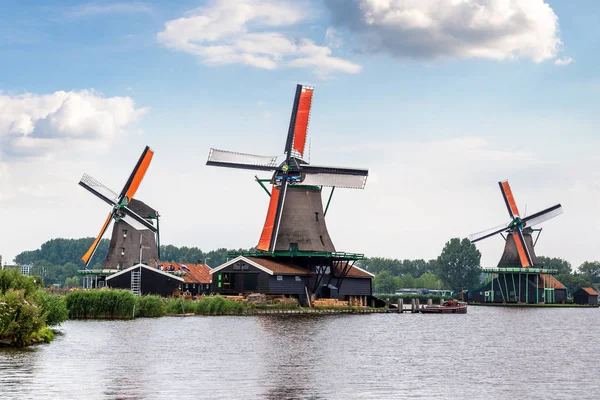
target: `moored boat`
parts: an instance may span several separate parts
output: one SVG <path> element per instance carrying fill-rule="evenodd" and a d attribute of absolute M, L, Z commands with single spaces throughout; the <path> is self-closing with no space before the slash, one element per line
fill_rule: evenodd
<path fill-rule="evenodd" d="M 467 313 L 467 304 L 456 300 L 448 300 L 441 305 L 437 305 L 425 306 L 418 311 L 424 313 L 433 313 L 437 314 L 444 313 L 454 313 L 463 314 Z"/>

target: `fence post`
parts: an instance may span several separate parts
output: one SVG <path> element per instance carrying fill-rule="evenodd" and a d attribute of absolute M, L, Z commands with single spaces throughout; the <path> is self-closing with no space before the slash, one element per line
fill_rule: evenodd
<path fill-rule="evenodd" d="M 398 311 L 399 313 L 403 313 L 403 300 L 402 298 L 398 298 Z"/>

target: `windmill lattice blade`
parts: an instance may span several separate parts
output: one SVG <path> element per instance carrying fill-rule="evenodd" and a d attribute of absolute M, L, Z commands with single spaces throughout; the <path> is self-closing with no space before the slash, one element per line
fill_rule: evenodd
<path fill-rule="evenodd" d="M 524 224 L 529 227 L 537 225 L 553 218 L 563 213 L 562 206 L 558 204 L 554 206 L 537 213 L 531 215 L 523 219 Z"/>
<path fill-rule="evenodd" d="M 119 197 L 120 201 L 123 197 L 127 197 L 130 201 L 137 191 L 143 179 L 152 159 L 154 153 L 147 145 L 133 170 L 121 193 Z"/>
<path fill-rule="evenodd" d="M 79 183 L 79 185 L 83 187 L 89 191 L 109 204 L 113 206 L 115 205 L 118 199 L 118 195 L 114 192 L 89 175 L 84 174 Z"/>
<path fill-rule="evenodd" d="M 519 212 L 511 189 L 508 181 L 500 181 L 499 185 L 504 198 L 508 211 L 511 218 L 519 217 Z"/>
<path fill-rule="evenodd" d="M 301 171 L 309 173 L 321 173 L 343 175 L 349 175 L 368 176 L 368 169 L 353 168 L 339 167 L 325 166 L 302 164 L 301 166 Z"/>
<path fill-rule="evenodd" d="M 512 232 L 513 237 L 517 248 L 522 267 L 526 268 L 532 266 L 533 262 L 525 241 L 525 239 L 521 230 L 517 230 L 516 232 Z"/>
<path fill-rule="evenodd" d="M 301 85 L 297 85 L 295 96 L 286 143 L 285 151 L 288 157 L 292 156 L 302 158 L 304 154 L 310 114 L 311 107 L 314 88 Z"/>
<path fill-rule="evenodd" d="M 99 243 L 108 227 L 111 221 L 112 217 L 112 211 L 109 213 L 107 218 L 97 237 L 95 239 L 90 247 L 81 259 L 84 262 L 86 269 L 95 252 Z"/>
<path fill-rule="evenodd" d="M 473 234 L 469 236 L 469 240 L 473 243 L 492 236 L 507 230 L 509 227 L 510 222 L 507 223 L 484 231 L 483 231 Z"/>
<path fill-rule="evenodd" d="M 307 173 L 301 184 L 306 185 L 322 186 L 331 187 L 335 187 L 357 189 L 364 189 L 366 184 L 367 176 L 365 175 L 346 175 L 322 173 Z"/>
<path fill-rule="evenodd" d="M 130 225 L 137 230 L 150 230 L 155 233 L 158 229 L 152 224 L 127 207 L 124 207 L 125 215 L 121 218 Z"/>
<path fill-rule="evenodd" d="M 265 156 L 243 153 L 214 149 L 210 149 L 208 160 L 208 162 L 214 162 L 234 164 L 259 166 L 270 167 L 273 169 L 277 166 L 277 156 Z"/>

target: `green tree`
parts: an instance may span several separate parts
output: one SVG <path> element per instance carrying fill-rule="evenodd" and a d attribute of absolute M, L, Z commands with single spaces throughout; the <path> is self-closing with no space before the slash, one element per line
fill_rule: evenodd
<path fill-rule="evenodd" d="M 399 288 L 415 288 L 416 286 L 416 281 L 414 277 L 410 274 L 407 274 L 399 278 Z"/>
<path fill-rule="evenodd" d="M 580 265 L 578 269 L 580 274 L 581 274 L 593 282 L 600 282 L 600 262 L 596 261 L 591 262 L 587 261 Z"/>
<path fill-rule="evenodd" d="M 558 270 L 558 274 L 572 274 L 572 268 L 571 264 L 567 261 L 563 259 L 559 258 L 553 258 L 542 256 L 538 256 L 537 259 L 538 263 L 549 269 L 554 269 Z"/>
<path fill-rule="evenodd" d="M 394 277 L 387 271 L 382 271 L 376 275 L 373 281 L 374 292 L 379 293 L 384 293 L 389 294 L 394 293 L 399 286 L 398 278 Z"/>
<path fill-rule="evenodd" d="M 467 239 L 454 238 L 446 243 L 438 259 L 439 276 L 445 284 L 449 285 L 453 290 L 458 291 L 475 287 L 480 281 L 481 268 L 480 265 L 481 254 L 474 244 Z"/>
<path fill-rule="evenodd" d="M 72 276 L 74 277 L 66 278 L 64 283 L 64 287 L 68 289 L 72 288 L 79 287 L 81 286 L 80 282 L 80 278 L 76 276 Z"/>
<path fill-rule="evenodd" d="M 443 284 L 441 280 L 435 275 L 429 272 L 427 272 L 416 279 L 416 286 L 420 288 L 433 289 L 437 290 L 442 289 Z"/>

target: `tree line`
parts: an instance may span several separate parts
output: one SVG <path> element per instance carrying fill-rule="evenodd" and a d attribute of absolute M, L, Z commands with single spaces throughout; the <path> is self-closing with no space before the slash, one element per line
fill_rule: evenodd
<path fill-rule="evenodd" d="M 42 244 L 39 249 L 21 252 L 15 257 L 14 262 L 19 265 L 30 265 L 30 275 L 40 275 L 46 284 L 57 284 L 67 287 L 73 287 L 78 286 L 80 281 L 76 271 L 84 268 L 84 264 L 81 259 L 82 256 L 92 244 L 94 238 L 88 236 L 87 238 L 71 239 L 58 238 L 49 240 Z M 162 261 L 186 263 L 204 263 L 212 267 L 220 265 L 227 261 L 229 253 L 250 251 L 246 249 L 231 249 L 221 248 L 205 252 L 197 247 L 189 247 L 185 246 L 179 247 L 172 245 L 160 245 Z M 89 266 L 90 269 L 102 269 L 102 264 L 108 253 L 110 239 L 102 239 Z"/>

